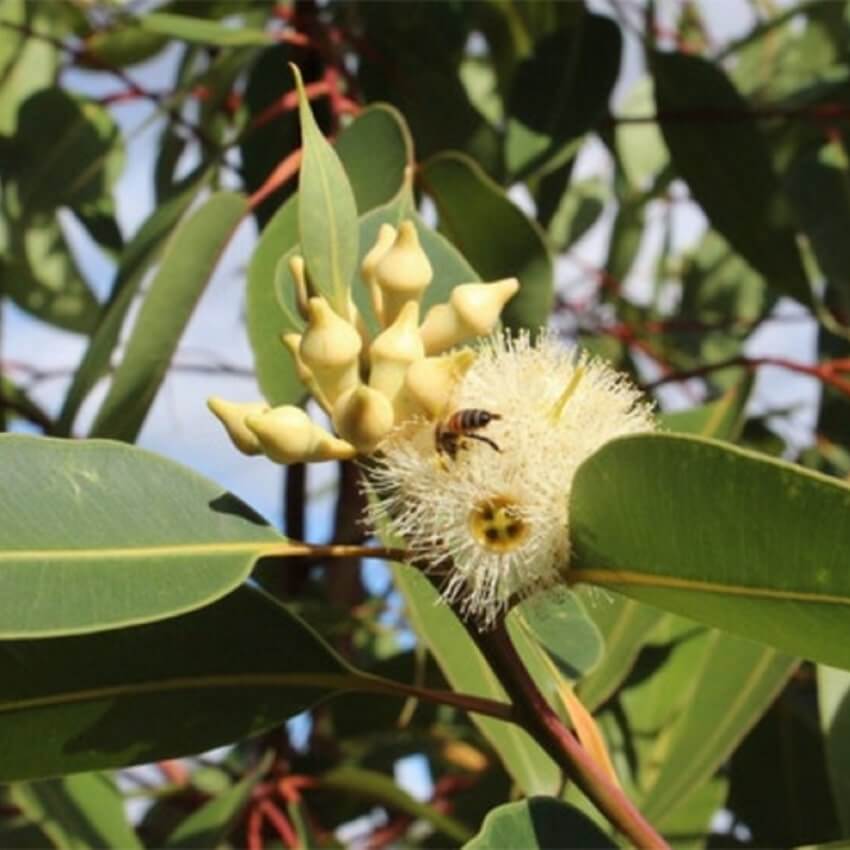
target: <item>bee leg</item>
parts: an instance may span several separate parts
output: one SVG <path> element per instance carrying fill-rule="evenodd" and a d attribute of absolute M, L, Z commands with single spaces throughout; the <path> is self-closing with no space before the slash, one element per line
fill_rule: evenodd
<path fill-rule="evenodd" d="M 463 435 L 466 438 L 474 439 L 487 444 L 497 452 L 501 452 L 500 447 L 492 440 L 482 435 L 470 433 L 467 433 Z"/>

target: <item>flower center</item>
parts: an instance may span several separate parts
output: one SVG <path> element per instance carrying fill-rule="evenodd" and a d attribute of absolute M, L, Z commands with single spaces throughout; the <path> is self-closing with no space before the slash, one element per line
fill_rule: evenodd
<path fill-rule="evenodd" d="M 498 553 L 509 552 L 519 547 L 525 540 L 529 532 L 529 525 L 520 516 L 515 503 L 502 495 L 482 500 L 475 505 L 468 515 L 469 528 L 477 542 L 486 548 Z"/>

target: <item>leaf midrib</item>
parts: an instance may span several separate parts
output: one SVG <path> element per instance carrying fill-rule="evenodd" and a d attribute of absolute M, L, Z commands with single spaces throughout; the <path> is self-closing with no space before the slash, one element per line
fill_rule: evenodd
<path fill-rule="evenodd" d="M 294 548 L 288 544 L 270 543 L 268 540 L 224 543 L 193 543 L 130 547 L 116 547 L 61 549 L 35 549 L 7 550 L 0 551 L 0 564 L 7 562 L 58 560 L 70 561 L 124 559 L 140 559 L 153 557 L 188 556 L 234 553 L 256 554 L 260 552 L 265 555 L 284 554 L 292 554 Z"/>

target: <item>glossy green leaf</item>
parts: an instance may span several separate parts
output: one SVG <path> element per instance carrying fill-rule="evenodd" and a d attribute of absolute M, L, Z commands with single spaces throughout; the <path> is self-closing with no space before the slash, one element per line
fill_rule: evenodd
<path fill-rule="evenodd" d="M 5 742 L 0 777 L 5 781 L 140 763 L 189 754 L 238 740 L 278 724 L 330 694 L 358 686 L 355 674 L 310 628 L 261 591 L 246 585 L 218 602 L 183 616 L 101 634 L 0 642 L 0 731 Z"/>
<path fill-rule="evenodd" d="M 516 276 L 520 282 L 520 290 L 508 304 L 502 316 L 505 325 L 514 328 L 528 328 L 534 331 L 545 325 L 551 310 L 553 298 L 552 261 L 545 243 L 545 237 L 539 226 L 512 203 L 500 186 L 491 180 L 472 159 L 462 154 L 448 153 L 432 158 L 421 167 L 419 175 L 423 186 L 437 206 L 440 231 L 445 234 L 475 268 L 481 278 L 487 281 Z"/>
<path fill-rule="evenodd" d="M 52 218 L 25 228 L 18 222 L 11 222 L 8 244 L 0 257 L 0 291 L 9 296 L 19 307 L 42 320 L 63 329 L 80 333 L 89 333 L 97 323 L 100 307 L 83 276 L 58 223 Z"/>
<path fill-rule="evenodd" d="M 142 845 L 126 817 L 123 797 L 110 778 L 101 774 L 80 774 L 72 776 L 13 786 L 12 799 L 50 841 L 50 846 L 63 850 L 106 850 L 120 847 L 129 850 L 141 850 Z"/>
<path fill-rule="evenodd" d="M 498 806 L 487 815 L 479 832 L 473 840 L 464 845 L 464 850 L 505 850 L 509 848 L 522 848 L 526 850 L 562 850 L 569 848 L 615 848 L 617 844 L 583 813 L 569 804 L 547 797 L 531 797 L 530 799 Z"/>
<path fill-rule="evenodd" d="M 459 821 L 418 800 L 402 789 L 389 777 L 376 771 L 353 767 L 340 767 L 323 774 L 319 779 L 320 786 L 359 797 L 364 797 L 395 812 L 400 812 L 429 823 L 440 835 L 454 843 L 465 842 L 471 838 L 470 830 Z"/>
<path fill-rule="evenodd" d="M 125 248 L 119 261 L 111 295 L 87 349 L 75 372 L 63 403 L 56 428 L 61 435 L 70 435 L 75 417 L 86 396 L 108 369 L 112 353 L 117 345 L 125 318 L 147 272 L 158 259 L 170 235 L 204 183 L 206 171 L 199 171 L 187 178 L 181 189 L 151 213 Z"/>
<path fill-rule="evenodd" d="M 837 814 L 845 832 L 850 832 L 850 673 L 820 665 L 817 672 L 818 686 L 818 697 L 821 723 L 825 736 L 826 757 Z"/>
<path fill-rule="evenodd" d="M 688 184 L 694 198 L 702 207 L 712 224 L 747 261 L 764 276 L 769 285 L 805 304 L 811 303 L 811 293 L 796 243 L 795 231 L 765 139 L 755 121 L 745 118 L 751 108 L 718 65 L 698 57 L 675 53 L 652 53 L 651 64 L 654 78 L 657 112 L 666 117 L 660 125 L 676 171 Z"/>
<path fill-rule="evenodd" d="M 337 154 L 321 133 L 304 92 L 300 72 L 292 65 L 299 93 L 299 111 L 302 133 L 302 161 L 299 180 L 298 220 L 301 249 L 312 284 L 340 315 L 347 317 L 349 293 L 357 263 L 359 233 L 356 202 L 349 180 Z"/>
<path fill-rule="evenodd" d="M 588 13 L 580 16 L 574 24 L 546 34 L 534 46 L 533 52 L 517 67 L 509 98 L 509 119 L 506 143 L 507 170 L 520 177 L 545 162 L 567 144 L 593 127 L 606 112 L 609 98 L 619 71 L 622 40 L 619 27 L 609 17 Z"/>
<path fill-rule="evenodd" d="M 204 605 L 228 592 L 245 579 L 257 558 L 285 541 L 246 506 L 208 480 L 171 461 L 145 451 L 106 441 L 81 442 L 6 435 L 0 437 L 0 466 L 3 470 L 2 513 L 4 520 L 0 529 L 0 638 L 24 638 L 101 630 L 166 617 Z"/>
<path fill-rule="evenodd" d="M 251 771 L 242 779 L 220 793 L 184 818 L 170 834 L 164 845 L 171 850 L 201 850 L 220 846 L 239 818 L 246 806 L 257 783 L 261 777 L 257 771 Z"/>
<path fill-rule="evenodd" d="M 614 440 L 580 466 L 572 489 L 570 513 L 574 544 L 573 580 L 593 583 L 798 655 L 850 669 L 850 645 L 843 638 L 850 626 L 850 577 L 843 554 L 849 544 L 850 489 L 833 479 L 739 449 L 701 439 L 669 435 L 644 435 Z"/>
<path fill-rule="evenodd" d="M 49 212 L 61 205 L 80 207 L 101 202 L 103 196 L 109 194 L 124 165 L 123 147 L 119 128 L 107 110 L 94 101 L 74 96 L 59 88 L 45 88 L 33 94 L 20 107 L 17 132 L 13 140 L 14 159 L 12 173 L 17 192 L 17 206 L 23 216 Z"/>
<path fill-rule="evenodd" d="M 231 47 L 257 45 L 269 45 L 275 43 L 276 39 L 273 33 L 239 25 L 229 26 L 219 22 L 186 15 L 161 12 L 149 12 L 139 17 L 138 24 L 145 31 L 167 37 L 193 43 L 223 47 Z"/>
<path fill-rule="evenodd" d="M 505 694 L 488 664 L 447 605 L 441 602 L 431 583 L 418 571 L 406 565 L 396 564 L 393 569 L 397 586 L 404 596 L 410 621 L 435 657 L 448 681 L 453 687 L 466 693 L 504 701 Z M 516 726 L 490 718 L 471 715 L 473 720 L 500 756 L 506 769 L 526 794 L 555 793 L 560 783 L 560 770 L 525 731 Z"/>
<path fill-rule="evenodd" d="M 180 338 L 206 285 L 215 270 L 222 252 L 248 210 L 246 198 L 235 193 L 221 192 L 211 197 L 180 224 L 168 242 L 159 268 L 133 327 L 124 356 L 114 375 L 110 388 L 91 429 L 91 436 L 105 436 L 131 441 L 137 437 L 166 373 Z"/>
<path fill-rule="evenodd" d="M 651 763 L 659 766 L 641 803 L 641 811 L 653 822 L 681 804 L 716 771 L 769 705 L 798 664 L 797 660 L 781 654 L 772 649 L 717 630 L 709 630 L 699 666 L 693 670 L 684 695 L 684 709 L 659 737 L 649 758 Z"/>

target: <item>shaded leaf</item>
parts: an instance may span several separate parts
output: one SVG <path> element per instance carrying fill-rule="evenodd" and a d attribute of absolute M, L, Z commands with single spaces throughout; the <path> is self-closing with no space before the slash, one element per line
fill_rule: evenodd
<path fill-rule="evenodd" d="M 516 276 L 520 282 L 520 290 L 508 304 L 502 315 L 504 323 L 511 328 L 528 328 L 535 331 L 545 324 L 551 310 L 553 298 L 552 263 L 541 228 L 510 201 L 504 191 L 483 172 L 470 157 L 450 152 L 431 159 L 422 166 L 420 173 L 424 187 L 437 206 L 440 231 L 446 235 L 475 268 L 481 278 L 489 281 Z"/>
<path fill-rule="evenodd" d="M 81 774 L 73 776 L 13 786 L 12 799 L 50 840 L 51 846 L 64 850 L 107 850 L 120 847 L 130 850 L 141 850 L 142 845 L 126 817 L 123 796 L 107 776 L 99 774 Z"/>
<path fill-rule="evenodd" d="M 752 117 L 748 117 L 750 107 L 718 65 L 695 56 L 655 52 L 651 57 L 658 114 L 662 115 L 661 128 L 675 168 L 688 185 L 694 198 L 702 207 L 712 224 L 747 261 L 763 276 L 769 285 L 805 304 L 811 304 L 809 285 L 796 244 L 796 234 L 765 139 Z"/>
<path fill-rule="evenodd" d="M 145 451 L 115 443 L 67 441 L 12 435 L 0 436 L 0 465 L 4 474 L 0 536 L 0 638 L 37 637 L 112 628 L 167 617 L 211 602 L 242 582 L 259 556 L 284 540 L 247 507 L 209 481 L 171 461 Z"/>
<path fill-rule="evenodd" d="M 845 832 L 850 831 L 850 673 L 819 665 L 817 674 L 818 680 L 818 694 L 821 723 L 825 738 L 825 748 L 827 764 L 838 818 Z"/>
<path fill-rule="evenodd" d="M 508 170 L 516 176 L 521 176 L 543 163 L 566 145 L 593 127 L 606 112 L 609 98 L 619 71 L 622 40 L 619 27 L 608 17 L 587 13 L 577 17 L 575 23 L 548 33 L 535 43 L 533 53 L 516 68 L 509 99 L 509 118 L 506 151 Z"/>
<path fill-rule="evenodd" d="M 612 441 L 580 466 L 573 485 L 570 512 L 575 551 L 572 579 L 594 583 L 794 654 L 850 669 L 850 646 L 843 638 L 850 624 L 850 578 L 843 555 L 850 543 L 846 519 L 850 505 L 850 488 L 824 476 L 719 443 L 674 435 L 641 435 Z"/>
<path fill-rule="evenodd" d="M 498 806 L 488 814 L 478 835 L 464 846 L 464 850 L 504 850 L 508 848 L 518 848 L 548 850 L 561 850 L 565 848 L 616 848 L 616 844 L 585 815 L 573 806 L 553 798 L 533 797 L 527 800 Z"/>
<path fill-rule="evenodd" d="M 356 675 L 302 622 L 261 591 L 245 585 L 222 600 L 185 616 L 100 634 L 0 643 L 0 730 L 5 741 L 0 776 L 4 781 L 132 764 L 184 755 L 231 742 L 275 725 L 335 692 L 356 687 Z"/>
<path fill-rule="evenodd" d="M 248 209 L 246 198 L 235 193 L 221 192 L 211 197 L 179 225 L 164 250 L 162 261 L 133 327 L 124 356 L 114 375 L 111 386 L 92 426 L 91 436 L 104 436 L 131 441 L 137 437 L 166 373 L 177 345 L 201 295 L 216 267 L 222 252 Z"/>
<path fill-rule="evenodd" d="M 273 33 L 240 25 L 229 26 L 223 23 L 192 16 L 162 12 L 148 12 L 138 18 L 138 25 L 147 32 L 192 43 L 229 47 L 273 44 L 276 39 Z"/>
<path fill-rule="evenodd" d="M 125 248 L 119 261 L 109 301 L 106 305 L 86 351 L 75 372 L 63 403 L 56 428 L 60 434 L 69 435 L 75 418 L 88 393 L 108 369 L 111 355 L 117 344 L 125 318 L 147 272 L 158 258 L 169 236 L 203 184 L 206 171 L 192 173 L 184 182 L 181 189 L 151 213 Z"/>

